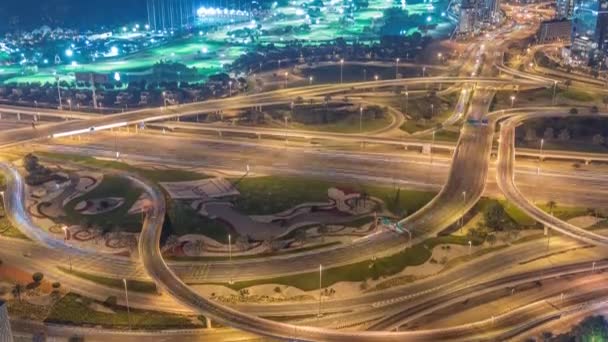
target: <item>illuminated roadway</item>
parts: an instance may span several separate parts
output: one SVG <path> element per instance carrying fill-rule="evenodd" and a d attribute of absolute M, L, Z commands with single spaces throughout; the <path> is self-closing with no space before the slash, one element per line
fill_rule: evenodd
<path fill-rule="evenodd" d="M 162 259 L 159 248 L 160 232 L 164 215 L 164 199 L 157 189 L 150 187 L 148 191 L 157 205 L 146 216 L 139 245 L 140 254 L 144 265 L 152 278 L 172 296 L 193 309 L 223 323 L 249 331 L 268 336 L 311 340 L 386 341 L 407 339 L 412 340 L 435 339 L 439 336 L 461 333 L 468 330 L 453 328 L 441 333 L 437 331 L 392 333 L 380 332 L 342 332 L 309 327 L 300 327 L 258 318 L 210 301 L 198 295 L 180 280 L 166 265 Z M 491 126 L 464 126 L 455 152 L 448 182 L 437 197 L 423 209 L 402 222 L 413 231 L 417 237 L 441 230 L 455 221 L 467 210 L 475 204 L 483 192 L 491 149 L 493 131 Z M 12 139 L 21 134 L 21 141 L 48 137 L 82 133 L 150 121 L 155 121 L 182 115 L 189 115 L 203 111 L 195 105 L 185 105 L 178 108 L 172 108 L 166 111 L 178 109 L 180 113 L 169 113 L 153 116 L 146 110 L 103 118 L 57 124 L 35 130 L 12 132 L 1 136 L 4 145 L 16 144 Z M 204 111 L 216 111 L 222 109 L 253 107 L 262 104 L 285 103 L 285 94 L 265 94 L 259 97 L 253 96 L 209 101 L 205 103 Z M 481 90 L 474 94 L 469 117 L 478 120 L 482 119 L 485 115 L 491 93 Z M 312 93 L 312 89 L 287 92 L 289 96 L 307 96 Z M 386 247 L 389 243 L 399 247 L 404 241 L 391 236 L 391 241 L 377 245 Z M 414 83 L 437 82 L 447 83 L 453 81 L 446 78 L 441 79 L 410 81 Z M 327 86 L 317 90 L 326 93 L 345 89 L 335 86 Z M 499 81 L 492 79 L 490 83 L 514 84 L 512 80 Z M 384 85 L 408 83 L 398 80 L 388 81 Z M 356 84 L 349 88 L 367 87 L 371 86 Z M 477 83 L 483 83 L 484 79 L 473 79 Z M 453 82 L 464 83 L 461 77 Z M 475 177 L 467 176 L 472 169 Z"/>
<path fill-rule="evenodd" d="M 515 184 L 514 173 L 515 128 L 523 121 L 530 118 L 543 118 L 568 117 L 573 115 L 566 112 L 547 112 L 543 113 L 522 114 L 511 117 L 502 122 L 500 128 L 500 136 L 498 156 L 497 175 L 497 182 L 507 199 L 516 205 L 532 218 L 550 228 L 564 234 L 583 241 L 595 244 L 608 244 L 608 237 L 603 236 L 580 228 L 554 217 L 536 206 L 523 196 Z M 599 114 L 578 114 L 579 117 L 600 116 L 608 116 L 608 114 Z"/>

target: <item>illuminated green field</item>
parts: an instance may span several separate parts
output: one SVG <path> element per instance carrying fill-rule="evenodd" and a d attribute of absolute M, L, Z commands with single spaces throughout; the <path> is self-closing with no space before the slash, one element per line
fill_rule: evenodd
<path fill-rule="evenodd" d="M 63 80 L 72 80 L 75 72 L 111 73 L 115 72 L 126 73 L 146 74 L 154 64 L 163 59 L 181 63 L 189 67 L 196 67 L 201 79 L 224 70 L 224 66 L 231 63 L 259 43 L 275 43 L 280 46 L 281 42 L 295 39 L 308 41 L 312 44 L 341 37 L 348 39 L 360 38 L 365 39 L 375 38 L 368 33 L 366 38 L 365 28 L 373 26 L 376 19 L 382 17 L 384 11 L 396 3 L 392 1 L 382 0 L 370 0 L 368 8 L 359 11 L 354 14 L 354 23 L 346 25 L 340 22 L 339 1 L 333 4 L 326 2 L 326 11 L 322 13 L 319 24 L 310 24 L 310 32 L 284 34 L 270 34 L 259 37 L 259 41 L 253 43 L 247 40 L 229 37 L 230 32 L 253 26 L 249 22 L 227 25 L 223 28 L 204 36 L 194 36 L 190 38 L 175 40 L 165 45 L 148 49 L 131 55 L 76 65 L 65 65 L 41 68 L 34 74 L 22 73 L 19 66 L 0 68 L 0 78 L 5 83 L 38 82 L 54 82 L 56 71 Z M 304 13 L 297 11 L 302 4 L 309 1 L 298 0 L 290 6 L 274 9 L 273 13 L 282 17 L 279 21 L 274 17 L 269 17 L 256 24 L 260 24 L 263 30 L 272 31 L 289 26 L 296 27 L 308 22 Z M 438 9 L 445 6 L 445 0 L 440 0 L 432 5 L 429 3 L 407 4 L 407 11 L 411 14 L 428 14 L 433 16 L 435 21 L 438 17 Z"/>

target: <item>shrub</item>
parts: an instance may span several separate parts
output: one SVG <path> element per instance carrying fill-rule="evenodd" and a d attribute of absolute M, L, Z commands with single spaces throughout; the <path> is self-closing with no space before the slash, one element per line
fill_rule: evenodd
<path fill-rule="evenodd" d="M 60 288 L 61 286 L 60 282 L 53 282 L 52 284 L 52 288 L 56 290 Z"/>
<path fill-rule="evenodd" d="M 107 297 L 103 304 L 107 307 L 115 307 L 117 304 L 117 297 L 115 296 L 111 296 Z"/>
<path fill-rule="evenodd" d="M 36 283 L 40 283 L 44 277 L 44 276 L 41 272 L 37 272 L 32 275 L 32 276 L 33 281 Z"/>

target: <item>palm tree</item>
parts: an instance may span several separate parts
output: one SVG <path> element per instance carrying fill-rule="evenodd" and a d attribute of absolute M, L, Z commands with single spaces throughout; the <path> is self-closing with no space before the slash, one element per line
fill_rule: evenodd
<path fill-rule="evenodd" d="M 12 291 L 14 296 L 17 297 L 19 302 L 21 302 L 21 293 L 23 292 L 24 288 L 24 287 L 22 284 L 18 283 L 16 283 Z"/>

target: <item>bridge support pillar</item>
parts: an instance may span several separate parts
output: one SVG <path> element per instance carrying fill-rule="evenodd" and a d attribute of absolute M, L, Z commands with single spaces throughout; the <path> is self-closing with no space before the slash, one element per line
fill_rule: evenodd
<path fill-rule="evenodd" d="M 137 124 L 134 125 L 135 131 L 136 135 L 138 132 L 138 128 Z"/>
<path fill-rule="evenodd" d="M 213 328 L 211 319 L 209 317 L 205 316 L 206 320 L 206 325 L 207 329 L 209 329 Z"/>
<path fill-rule="evenodd" d="M 17 116 L 17 120 L 20 121 L 21 119 L 21 115 L 18 111 Z"/>
<path fill-rule="evenodd" d="M 221 130 L 216 131 L 218 132 L 219 137 L 222 137 L 222 133 Z"/>
<path fill-rule="evenodd" d="M 591 161 L 589 160 L 585 160 L 585 165 L 589 165 Z"/>
<path fill-rule="evenodd" d="M 431 154 L 431 144 L 424 144 L 422 147 L 422 153 L 425 154 Z"/>
<path fill-rule="evenodd" d="M 2 118 L 2 113 L 0 113 L 0 121 Z"/>
<path fill-rule="evenodd" d="M 548 229 L 549 228 L 545 225 L 543 226 L 544 228 L 544 236 L 547 236 L 549 234 Z"/>
<path fill-rule="evenodd" d="M 261 140 L 261 134 L 259 133 L 255 134 L 257 135 L 258 140 Z"/>

